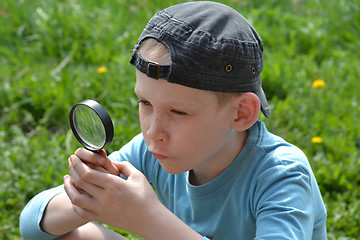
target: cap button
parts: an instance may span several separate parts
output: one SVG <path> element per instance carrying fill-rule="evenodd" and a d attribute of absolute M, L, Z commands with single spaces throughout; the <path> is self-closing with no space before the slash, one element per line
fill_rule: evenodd
<path fill-rule="evenodd" d="M 227 72 L 231 72 L 233 67 L 232 68 L 232 64 L 231 66 L 230 64 L 226 66 L 225 69 Z"/>
<path fill-rule="evenodd" d="M 257 68 L 253 67 L 251 69 L 252 74 L 255 75 L 256 73 L 256 69 Z"/>

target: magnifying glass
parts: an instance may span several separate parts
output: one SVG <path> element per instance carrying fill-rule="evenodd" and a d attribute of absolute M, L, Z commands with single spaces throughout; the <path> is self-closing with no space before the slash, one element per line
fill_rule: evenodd
<path fill-rule="evenodd" d="M 114 131 L 113 124 L 109 115 L 105 109 L 97 102 L 93 100 L 85 100 L 73 106 L 71 110 L 69 115 L 70 125 L 74 135 L 81 144 L 88 150 L 95 152 L 109 145 L 113 138 Z"/>

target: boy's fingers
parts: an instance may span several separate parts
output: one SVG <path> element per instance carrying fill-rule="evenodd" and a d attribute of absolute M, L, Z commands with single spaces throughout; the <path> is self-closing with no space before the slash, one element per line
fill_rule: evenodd
<path fill-rule="evenodd" d="M 75 205 L 81 208 L 88 209 L 88 210 L 92 209 L 95 203 L 95 202 L 94 198 L 90 195 L 89 194 L 80 192 L 74 185 L 72 180 L 70 176 L 65 174 L 64 179 L 64 187 L 65 191 L 73 205 Z"/>
<path fill-rule="evenodd" d="M 90 163 L 86 163 L 86 165 L 92 169 L 102 172 L 107 173 L 109 173 L 109 171 L 108 171 L 104 168 L 102 166 L 96 165 Z"/>
<path fill-rule="evenodd" d="M 88 165 L 77 158 L 72 158 L 74 159 L 70 159 L 71 164 L 70 173 L 75 186 L 82 189 L 88 193 L 96 198 L 101 197 L 102 193 L 102 190 L 106 188 L 106 187 L 111 181 L 115 180 L 120 181 L 124 181 L 118 176 L 120 175 L 115 176 L 111 174 L 105 173 L 102 171 L 98 171 L 91 168 Z M 113 166 L 117 169 L 115 165 Z"/>
<path fill-rule="evenodd" d="M 78 158 L 75 157 L 70 159 L 71 165 L 72 166 L 69 170 L 70 175 L 75 186 L 82 189 L 87 192 L 94 197 L 99 195 L 99 192 L 102 188 L 103 190 L 104 182 L 107 181 L 103 179 L 109 174 L 90 168 L 87 164 L 89 163 L 85 163 L 83 162 Z"/>
<path fill-rule="evenodd" d="M 112 174 L 118 176 L 120 175 L 120 173 L 118 169 L 113 163 L 113 161 L 112 161 L 108 158 L 106 153 L 105 150 L 101 149 L 100 151 L 99 149 L 99 154 L 103 157 L 105 161 L 102 167 L 103 167 Z"/>
<path fill-rule="evenodd" d="M 97 165 L 103 166 L 105 163 L 105 159 L 102 155 L 95 152 L 90 151 L 83 148 L 80 148 L 76 150 L 74 154 L 75 155 L 83 161 Z"/>
<path fill-rule="evenodd" d="M 114 164 L 123 175 L 127 178 L 132 177 L 130 176 L 134 177 L 134 174 L 137 174 L 141 172 L 136 168 L 129 162 L 127 161 L 123 161 L 125 162 L 114 162 Z"/>
<path fill-rule="evenodd" d="M 84 148 L 80 148 L 75 151 L 75 156 L 80 159 L 84 162 L 100 166 L 104 168 L 110 173 L 118 176 L 120 174 L 117 168 L 113 165 L 111 160 L 107 157 L 105 150 L 102 149 L 97 152 L 93 152 L 85 149 Z"/>
<path fill-rule="evenodd" d="M 102 156 L 102 157 L 106 159 L 107 157 L 106 151 L 103 149 L 101 149 L 96 152 Z"/>

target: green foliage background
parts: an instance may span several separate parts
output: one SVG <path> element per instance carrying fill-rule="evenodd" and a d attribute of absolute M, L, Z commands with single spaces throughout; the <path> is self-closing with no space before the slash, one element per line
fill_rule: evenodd
<path fill-rule="evenodd" d="M 97 99 L 110 113 L 115 125 L 115 139 L 107 149 L 108 153 L 117 149 L 139 131 L 134 92 L 134 68 L 128 62 L 132 48 L 147 21 L 156 11 L 182 1 L 170 0 L 144 0 L 138 1 L 116 0 L 0 0 L 0 205 L 0 239 L 19 239 L 18 220 L 22 208 L 38 192 L 62 183 L 62 177 L 67 171 L 67 158 L 79 145 L 73 137 L 68 124 L 68 113 L 72 105 L 84 99 Z M 360 183 L 359 165 L 360 131 L 359 67 L 360 47 L 360 6 L 357 0 L 318 0 L 314 1 L 298 0 L 223 0 L 222 2 L 238 10 L 253 24 L 263 39 L 265 50 L 265 68 L 262 75 L 263 84 L 272 107 L 272 118 L 264 120 L 270 130 L 303 149 L 307 155 L 315 173 L 328 210 L 328 239 L 360 239 L 360 191 L 357 187 Z M 312 81 L 322 78 L 326 84 L 323 88 L 312 88 Z M 310 141 L 315 136 L 321 137 L 322 143 L 315 144 Z M 107 72 L 103 74 L 96 73 L 100 66 L 107 67 Z M 128 238 L 137 239 L 131 233 Z"/>

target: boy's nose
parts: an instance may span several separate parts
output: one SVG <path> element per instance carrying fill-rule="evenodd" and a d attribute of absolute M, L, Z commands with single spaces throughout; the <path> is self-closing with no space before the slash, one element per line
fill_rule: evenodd
<path fill-rule="evenodd" d="M 166 125 L 165 127 L 164 122 L 160 117 L 156 116 L 153 116 L 151 119 L 149 126 L 149 127 L 146 132 L 147 135 L 151 140 L 156 141 L 162 141 L 166 139 L 167 135 L 166 130 Z"/>

